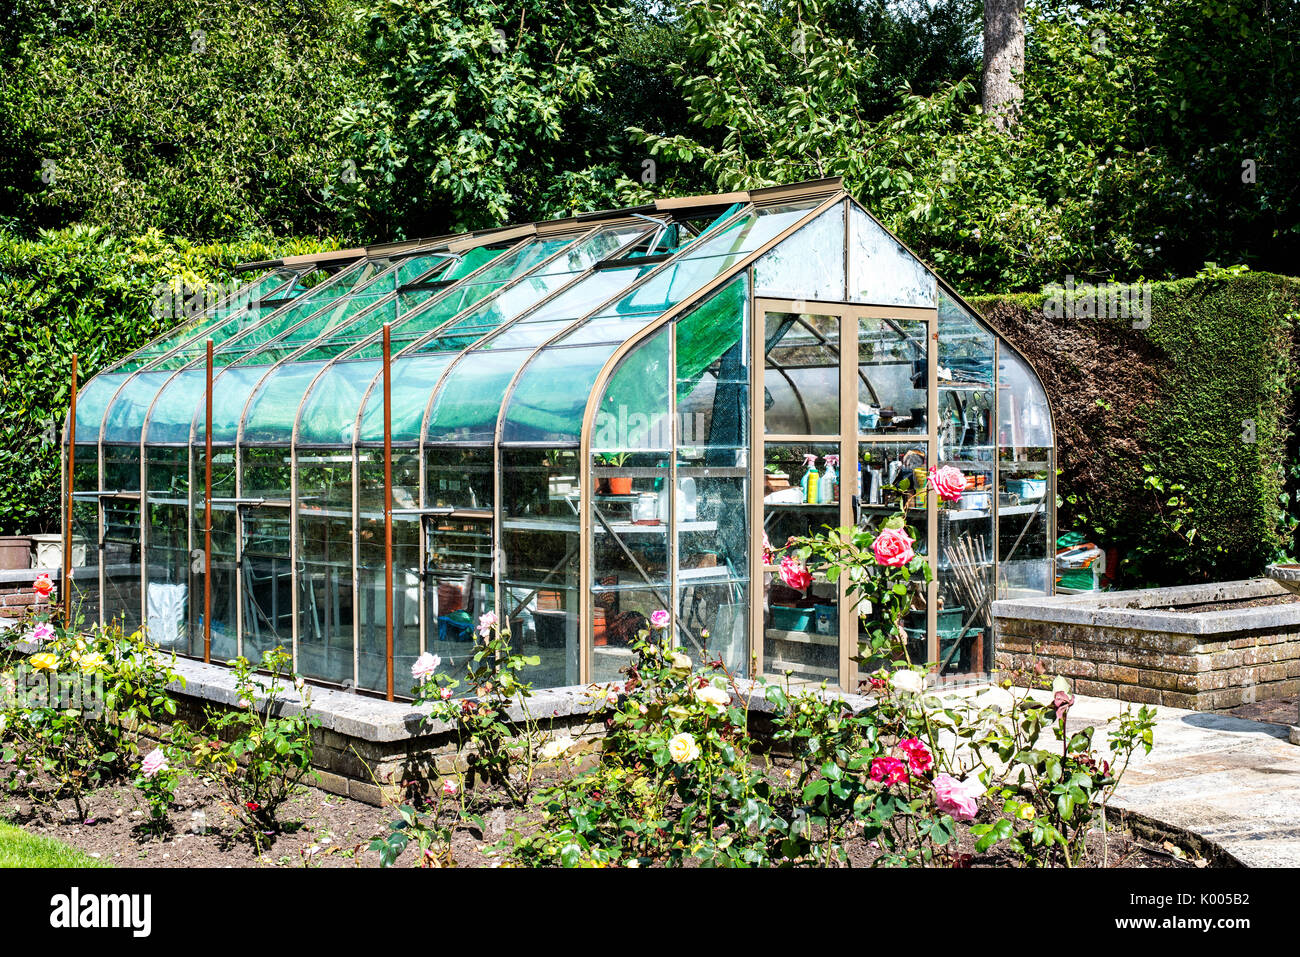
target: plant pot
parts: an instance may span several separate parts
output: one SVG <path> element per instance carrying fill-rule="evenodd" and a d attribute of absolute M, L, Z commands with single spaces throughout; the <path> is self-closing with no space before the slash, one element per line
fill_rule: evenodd
<path fill-rule="evenodd" d="M 28 569 L 32 567 L 32 555 L 33 543 L 31 538 L 27 536 L 5 536 L 0 538 L 0 570 Z"/>
<path fill-rule="evenodd" d="M 609 494 L 614 495 L 630 495 L 632 491 L 632 487 L 633 479 L 629 476 L 611 477 L 608 480 Z"/>
<path fill-rule="evenodd" d="M 788 474 L 780 472 L 776 473 L 767 472 L 764 476 L 764 496 L 786 489 L 790 487 L 790 480 Z"/>

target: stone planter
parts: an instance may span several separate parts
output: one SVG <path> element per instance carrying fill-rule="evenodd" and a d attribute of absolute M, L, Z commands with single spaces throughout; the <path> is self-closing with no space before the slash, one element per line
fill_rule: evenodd
<path fill-rule="evenodd" d="M 997 668 L 1013 679 L 1041 664 L 1047 674 L 1069 677 L 1078 693 L 1205 711 L 1225 710 L 1250 702 L 1294 696 L 1300 688 L 1300 601 L 1290 601 L 1288 592 L 1272 581 L 1262 579 L 1206 585 L 999 601 L 993 604 Z M 1227 604 L 1223 610 L 1198 610 L 1197 606 Z"/>
<path fill-rule="evenodd" d="M 30 536 L 1 536 L 0 541 L 0 570 L 10 570 L 27 569 L 32 567 L 32 551 L 33 543 Z"/>

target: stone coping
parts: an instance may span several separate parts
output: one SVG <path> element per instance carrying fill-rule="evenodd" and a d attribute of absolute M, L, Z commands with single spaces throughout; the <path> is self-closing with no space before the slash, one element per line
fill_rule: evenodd
<path fill-rule="evenodd" d="M 62 571 L 58 568 L 49 568 L 33 567 L 24 569 L 10 569 L 0 570 L 0 585 L 14 583 L 33 583 L 40 575 L 45 574 L 55 583 L 61 578 Z"/>
<path fill-rule="evenodd" d="M 410 702 L 394 702 L 340 690 L 309 685 L 312 714 L 320 719 L 322 727 L 342 735 L 380 743 L 396 742 L 450 732 L 455 728 L 450 723 L 427 720 L 429 706 L 417 706 Z M 587 714 L 595 715 L 604 709 L 603 685 L 576 685 L 536 691 L 527 701 L 527 710 L 519 703 L 512 704 L 507 713 L 512 720 L 521 721 L 530 716 L 539 721 Z M 177 683 L 171 688 L 187 697 L 234 706 L 239 699 L 232 670 L 227 667 L 178 657 L 172 668 L 186 680 L 183 688 Z M 741 692 L 752 694 L 749 710 L 762 713 L 774 710 L 758 684 L 746 680 L 738 682 Z M 856 713 L 870 706 L 874 699 L 859 695 L 844 695 L 814 688 L 808 689 L 826 698 L 842 698 Z M 303 697 L 290 685 L 279 693 L 278 698 L 287 714 L 301 713 Z M 256 676 L 263 683 L 269 680 L 264 676 Z"/>
<path fill-rule="evenodd" d="M 1300 629 L 1300 602 L 1200 613 L 1170 612 L 1169 606 L 1203 604 L 1228 600 L 1290 595 L 1286 589 L 1268 578 L 1217 583 L 1026 599 L 999 600 L 992 604 L 994 618 L 1086 625 L 1132 630 L 1208 636 L 1236 632 L 1264 630 L 1287 631 Z"/>

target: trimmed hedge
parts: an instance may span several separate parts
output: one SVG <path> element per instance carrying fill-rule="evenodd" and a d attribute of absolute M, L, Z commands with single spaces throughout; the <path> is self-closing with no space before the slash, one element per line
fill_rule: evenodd
<path fill-rule="evenodd" d="M 979 297 L 973 304 L 1005 336 L 1030 358 L 1048 390 L 1056 421 L 1060 476 L 1059 532 L 1080 529 L 1095 543 L 1116 546 L 1121 552 L 1121 584 L 1162 585 L 1259 576 L 1268 562 L 1294 550 L 1295 444 L 1291 429 L 1298 382 L 1296 328 L 1300 313 L 1300 280 L 1270 274 L 1221 271 L 1193 279 L 1153 284 L 1149 326 L 1134 318 L 1083 316 L 1052 318 L 1044 314 L 1045 294 Z"/>
<path fill-rule="evenodd" d="M 120 238 L 97 229 L 76 228 L 42 233 L 37 239 L 22 239 L 0 231 L 0 409 L 0 534 L 59 531 L 60 446 L 69 399 L 71 355 L 78 354 L 81 382 L 177 323 L 176 318 L 156 317 L 151 311 L 159 284 L 195 290 L 231 279 L 237 263 L 337 247 L 331 240 L 286 242 L 274 248 L 258 242 L 196 245 L 155 232 Z"/>

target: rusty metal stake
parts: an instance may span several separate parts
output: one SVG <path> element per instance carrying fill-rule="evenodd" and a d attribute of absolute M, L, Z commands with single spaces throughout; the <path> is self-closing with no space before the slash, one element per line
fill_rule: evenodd
<path fill-rule="evenodd" d="M 385 571 L 386 660 L 387 664 L 387 700 L 394 701 L 394 637 L 393 620 L 394 602 L 393 598 L 394 578 L 393 535 L 392 515 L 393 509 L 391 406 L 391 325 L 385 322 L 383 329 L 384 472 Z"/>
<path fill-rule="evenodd" d="M 212 411 L 213 389 L 213 339 L 209 338 L 206 345 L 205 451 L 204 559 L 203 563 L 204 583 L 204 662 L 211 662 L 211 630 L 212 608 L 211 579 L 212 543 L 212 499 L 213 491 L 212 434 L 213 422 Z"/>
<path fill-rule="evenodd" d="M 71 626 L 71 601 L 72 533 L 72 514 L 74 499 L 75 455 L 76 433 L 76 412 L 78 388 L 78 354 L 73 354 L 71 358 L 71 392 L 68 436 L 69 440 L 66 483 L 66 503 L 64 521 L 64 533 L 63 564 L 61 586 L 63 593 L 64 617 L 65 626 Z"/>

